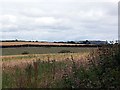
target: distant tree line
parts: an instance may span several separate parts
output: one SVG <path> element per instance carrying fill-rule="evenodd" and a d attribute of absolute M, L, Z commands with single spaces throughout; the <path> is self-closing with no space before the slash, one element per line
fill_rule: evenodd
<path fill-rule="evenodd" d="M 15 39 L 17 40 L 1 40 L 1 42 L 39 42 L 37 40 L 35 41 L 31 41 L 19 40 Z"/>
<path fill-rule="evenodd" d="M 83 41 L 55 41 L 52 43 L 61 43 L 72 44 L 114 44 L 112 43 L 117 44 L 118 44 L 118 40 L 114 41 L 116 42 L 112 41 L 108 41 L 110 42 L 108 43 L 107 39 L 106 41 L 93 41 L 85 40 Z M 29 41 L 14 39 L 16 40 L 1 40 L 1 42 L 47 42 L 45 41 L 39 41 L 37 40 L 33 41 Z"/>
<path fill-rule="evenodd" d="M 22 47 L 101 47 L 103 45 L 86 45 L 88 44 L 84 45 L 34 45 L 26 44 L 24 45 L 9 45 L 11 46 L 5 45 L 7 46 L 3 45 L 5 46 L 0 46 L 0 48 L 9 48 Z"/>
<path fill-rule="evenodd" d="M 106 41 L 92 41 L 87 40 L 83 41 L 71 41 L 63 42 L 64 41 L 57 42 L 53 42 L 56 43 L 61 43 L 74 44 L 110 44 Z"/>

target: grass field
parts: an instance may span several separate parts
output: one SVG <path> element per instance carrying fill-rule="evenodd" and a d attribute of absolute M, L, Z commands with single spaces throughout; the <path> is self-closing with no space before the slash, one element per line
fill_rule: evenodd
<path fill-rule="evenodd" d="M 47 54 L 54 53 L 58 53 L 62 51 L 66 51 L 76 53 L 88 52 L 96 48 L 90 47 L 92 48 L 89 48 L 85 47 L 87 48 L 83 47 L 20 47 L 18 48 L 2 48 L 2 53 L 3 57 L 5 55 L 19 55 L 25 53 L 23 52 L 27 52 L 29 54 Z"/>
<path fill-rule="evenodd" d="M 41 85 L 44 84 L 44 80 L 46 80 L 46 83 L 51 83 L 47 81 L 51 81 L 53 83 L 57 83 L 55 82 L 57 81 L 52 79 L 53 76 L 53 64 L 50 63 L 53 62 L 55 59 L 55 64 L 56 70 L 54 72 L 58 72 L 56 71 L 57 69 L 59 74 L 61 72 L 60 78 L 63 78 L 61 77 L 63 74 L 61 70 L 68 64 L 68 62 L 69 60 L 71 64 L 71 56 L 77 61 L 86 62 L 87 57 L 90 52 L 96 49 L 97 48 L 92 48 L 74 47 L 21 47 L 17 48 L 2 48 L 2 56 L 0 58 L 2 59 L 3 75 L 3 87 L 5 88 L 12 87 L 14 88 L 19 87 L 19 81 L 20 73 L 23 74 L 28 74 L 23 72 L 25 72 L 24 70 L 28 68 L 29 65 L 33 65 L 34 68 L 33 62 L 41 62 L 41 66 L 38 68 L 41 70 L 39 74 L 40 75 L 39 78 L 41 80 L 40 82 L 40 86 L 38 87 L 46 87 L 46 85 Z M 23 52 L 27 52 L 27 54 L 23 54 Z M 35 79 L 30 79 L 34 81 L 32 82 L 35 83 L 34 80 Z M 22 77 L 26 77 L 27 79 L 27 75 L 26 75 Z M 27 81 L 23 81 L 26 83 L 27 85 Z M 28 84 L 27 87 L 30 87 Z M 32 69 L 31 71 L 33 72 Z M 66 62 L 67 60 L 67 64 Z M 47 75 L 48 74 L 50 75 Z M 12 81 L 13 80 L 15 81 Z"/>
<path fill-rule="evenodd" d="M 20 48 L 3 48 L 3 50 L 10 51 L 12 51 L 7 53 L 9 54 L 4 54 L 4 56 L 0 56 L 0 59 L 2 59 L 2 87 L 5 88 L 120 88 L 120 46 L 118 45 L 110 45 L 106 46 L 105 46 L 98 48 L 88 48 L 68 47 L 40 47 L 41 48 L 36 47 L 30 48 L 32 47 Z M 26 54 L 20 54 L 24 52 L 26 52 L 24 51 L 29 52 Z M 15 51 L 18 54 L 14 55 Z M 42 52 L 42 49 L 44 53 L 40 53 Z M 38 54 L 34 53 L 38 52 Z"/>
<path fill-rule="evenodd" d="M 3 88 L 15 88 L 19 87 L 20 82 L 19 80 L 21 76 L 24 77 L 23 82 L 27 88 L 31 87 L 31 86 L 27 84 L 30 84 L 26 81 L 29 81 L 29 79 L 27 79 L 29 76 L 29 74 L 28 76 L 25 70 L 30 66 L 28 65 L 32 65 L 32 67 L 34 67 L 33 63 L 36 62 L 41 62 L 39 69 L 40 69 L 39 74 L 39 80 L 40 80 L 37 86 L 35 84 L 37 83 L 35 83 L 33 78 L 32 80 L 31 78 L 32 82 L 30 81 L 30 83 L 34 84 L 32 87 L 35 85 L 35 87 L 45 87 L 47 86 L 45 85 L 51 82 L 50 86 L 51 85 L 56 83 L 59 81 L 53 80 L 53 77 L 57 79 L 60 78 L 62 78 L 63 72 L 63 71 L 60 71 L 67 65 L 69 60 L 71 64 L 71 56 L 77 61 L 85 62 L 90 51 L 94 50 L 94 48 L 88 48 L 68 47 L 33 47 L 26 47 L 24 48 L 3 48 L 3 52 L 2 50 L 4 56 L 2 56 L 0 57 L 2 60 L 3 78 Z M 60 53 L 58 52 L 62 51 L 64 50 L 69 51 L 73 53 Z M 20 54 L 25 51 L 29 52 L 29 54 L 24 55 L 20 55 Z M 34 71 L 31 69 L 30 71 L 34 74 Z M 53 70 L 53 66 L 54 68 L 55 69 L 56 67 L 56 70 L 54 72 Z M 53 61 L 56 66 L 54 67 L 53 65 Z M 44 85 L 43 85 L 45 81 L 47 83 Z M 55 85 L 54 87 L 58 87 L 58 84 L 57 86 Z M 25 77 L 26 79 L 24 82 Z M 56 61 L 54 62 L 54 59 Z M 57 73 L 59 74 L 59 75 L 57 75 Z M 39 54 L 34 54 L 37 53 Z M 60 74 L 59 73 L 61 72 L 61 74 Z M 22 75 L 19 74 L 21 73 Z M 57 69 L 58 71 L 56 71 Z M 28 70 L 29 72 L 29 69 Z M 55 74 L 56 73 L 56 76 Z M 20 86 L 21 88 L 21 85 Z"/>
<path fill-rule="evenodd" d="M 0 45 L 5 46 L 7 46 L 20 45 L 30 44 L 35 45 L 62 45 L 64 43 L 55 43 L 43 42 L 0 42 Z"/>
<path fill-rule="evenodd" d="M 49 54 L 39 54 L 21 55 L 5 56 L 1 57 L 3 62 L 3 81 L 3 88 L 13 88 L 24 87 L 31 88 L 35 87 L 36 88 L 40 88 L 55 87 L 55 88 L 59 87 L 63 87 L 63 85 L 56 85 L 59 84 L 59 80 L 61 80 L 62 76 L 64 73 L 63 69 L 68 65 L 70 64 L 71 65 L 72 61 L 71 63 L 72 58 L 78 62 L 85 63 L 87 59 L 87 57 L 89 53 L 83 52 L 85 53 L 67 53 Z M 34 67 L 36 67 L 34 64 L 36 63 L 34 62 L 38 62 L 36 64 L 40 63 L 39 64 L 39 66 L 37 65 L 37 68 L 35 69 L 39 69 L 37 73 L 36 74 L 40 74 L 35 78 L 39 80 L 36 83 L 36 80 L 34 78 Z M 31 73 L 30 78 L 29 77 L 30 72 Z M 33 65 L 32 66 L 29 67 L 29 65 Z M 30 79 L 30 83 L 29 81 Z M 31 84 L 33 85 L 30 85 Z"/>
<path fill-rule="evenodd" d="M 71 55 L 77 59 L 78 58 L 85 55 L 87 55 L 91 52 L 85 52 L 81 53 L 63 53 L 49 54 L 35 54 L 21 55 L 15 55 L 5 56 L 1 56 L 0 58 L 2 58 L 2 61 L 9 61 L 22 60 L 32 60 L 37 59 L 46 60 L 50 59 L 48 60 L 54 60 L 52 59 L 59 60 L 63 60 L 67 58 L 71 57 Z"/>
<path fill-rule="evenodd" d="M 0 42 L 0 46 L 8 46 L 21 45 L 27 45 L 25 44 L 30 45 L 60 45 L 58 46 L 63 45 L 68 45 L 72 46 L 77 45 L 86 45 L 84 44 L 70 44 L 64 43 L 60 43 L 46 42 Z"/>

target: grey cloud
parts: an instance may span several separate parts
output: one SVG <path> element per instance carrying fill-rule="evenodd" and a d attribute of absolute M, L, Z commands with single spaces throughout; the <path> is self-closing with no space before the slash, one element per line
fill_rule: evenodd
<path fill-rule="evenodd" d="M 113 38 L 117 39 L 117 4 L 111 3 L 113 2 L 101 3 L 97 3 L 93 2 L 89 3 L 82 3 L 78 1 L 74 2 L 71 0 L 73 2 L 69 2 L 66 0 L 59 3 L 53 0 L 51 1 L 53 2 L 40 1 L 42 2 L 23 2 L 25 1 L 17 2 L 16 1 L 10 2 L 3 2 L 2 5 L 2 13 L 0 17 L 7 15 L 9 16 L 2 19 L 0 23 L 3 25 L 1 28 L 4 35 L 2 39 L 17 38 L 24 39 L 28 39 L 47 40 L 65 40 L 94 39 L 106 39 L 110 40 Z M 109 34 L 106 35 L 107 31 Z"/>

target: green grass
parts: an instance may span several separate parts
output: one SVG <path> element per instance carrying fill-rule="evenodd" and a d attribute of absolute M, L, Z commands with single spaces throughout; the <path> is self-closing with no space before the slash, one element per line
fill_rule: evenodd
<path fill-rule="evenodd" d="M 86 48 L 82 47 L 21 47 L 17 48 L 2 48 L 2 53 L 3 57 L 5 55 L 20 55 L 24 53 L 25 51 L 27 55 L 27 53 L 30 54 L 47 54 L 54 53 L 58 53 L 62 51 L 68 51 L 76 53 L 83 52 L 87 52 L 92 50 L 96 48 L 91 47 L 91 48 L 84 47 Z"/>
<path fill-rule="evenodd" d="M 44 83 L 45 80 L 47 85 L 48 83 L 50 88 L 54 82 L 55 83 L 57 82 L 54 80 L 55 76 L 54 76 L 57 71 L 59 70 L 59 71 L 63 69 L 64 67 L 65 69 L 65 64 L 66 66 L 65 62 L 61 62 L 51 61 L 52 62 L 46 61 L 37 61 L 37 70 L 36 72 L 35 67 L 35 66 L 28 65 L 24 70 L 23 72 L 20 68 L 16 68 L 15 66 L 14 70 L 15 68 L 15 73 L 14 71 L 6 72 L 3 71 L 3 77 L 2 77 L 3 79 L 2 80 L 3 88 L 11 88 L 24 87 L 31 88 L 36 87 L 36 88 L 39 87 L 46 87 L 46 84 L 45 86 L 41 86 L 46 83 Z M 35 74 L 37 71 L 37 82 L 37 86 L 35 85 L 36 83 Z"/>

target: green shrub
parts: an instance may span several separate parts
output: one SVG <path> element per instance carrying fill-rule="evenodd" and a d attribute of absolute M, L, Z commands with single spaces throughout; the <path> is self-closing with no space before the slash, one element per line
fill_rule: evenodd
<path fill-rule="evenodd" d="M 61 51 L 57 53 L 73 53 L 71 51 L 67 50 L 61 50 Z"/>
<path fill-rule="evenodd" d="M 104 46 L 100 48 L 99 48 L 97 52 L 93 52 L 89 55 L 88 60 L 89 62 L 87 67 L 83 67 L 82 64 L 79 68 L 77 65 L 78 63 L 75 62 L 73 58 L 72 60 L 72 70 L 71 74 L 67 75 L 69 74 L 66 73 L 64 78 L 63 79 L 65 83 L 64 85 L 69 88 L 73 87 L 74 88 L 120 88 L 120 77 L 119 79 L 120 75 L 120 46 L 118 45 L 106 45 L 108 46 Z M 66 70 L 65 72 L 67 72 Z M 90 68 L 87 68 L 88 67 Z"/>
<path fill-rule="evenodd" d="M 27 51 L 22 52 L 23 56 L 25 54 L 29 54 L 29 52 Z"/>

